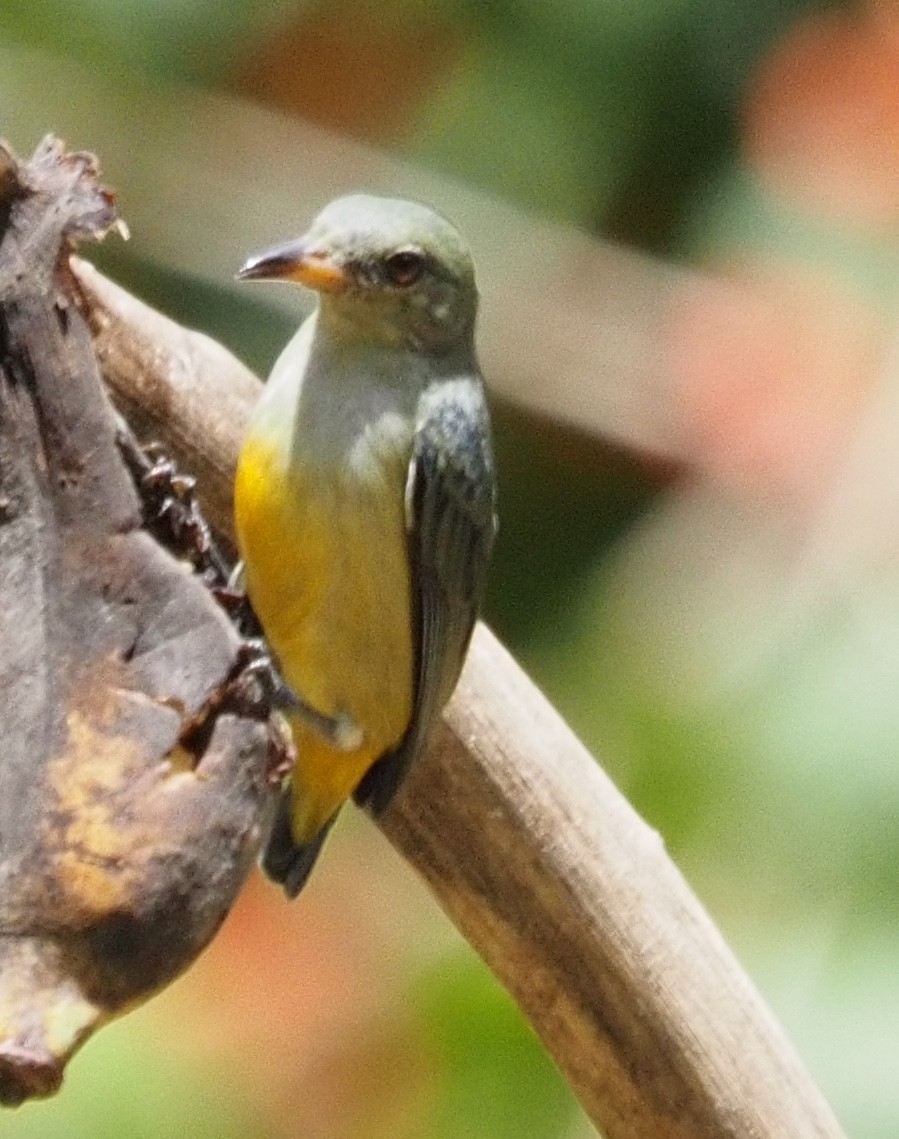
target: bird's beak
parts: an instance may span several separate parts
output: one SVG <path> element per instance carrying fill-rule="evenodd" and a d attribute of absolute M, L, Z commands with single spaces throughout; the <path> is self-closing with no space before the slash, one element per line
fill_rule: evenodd
<path fill-rule="evenodd" d="M 346 272 L 327 251 L 309 243 L 305 238 L 272 248 L 249 259 L 236 274 L 239 280 L 290 280 L 320 292 L 338 291 L 347 283 L 348 277 Z"/>

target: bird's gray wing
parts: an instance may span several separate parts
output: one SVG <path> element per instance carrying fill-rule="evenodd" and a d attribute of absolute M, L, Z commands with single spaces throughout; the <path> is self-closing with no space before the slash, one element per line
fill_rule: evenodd
<path fill-rule="evenodd" d="M 409 765 L 420 750 L 432 724 L 452 694 L 463 663 L 486 584 L 487 569 L 496 532 L 495 479 L 488 413 L 479 377 L 453 379 L 430 387 L 421 398 L 406 492 L 406 514 L 411 584 L 415 675 L 412 718 L 402 741 L 371 768 L 357 788 L 355 800 L 377 814 L 387 806 Z"/>

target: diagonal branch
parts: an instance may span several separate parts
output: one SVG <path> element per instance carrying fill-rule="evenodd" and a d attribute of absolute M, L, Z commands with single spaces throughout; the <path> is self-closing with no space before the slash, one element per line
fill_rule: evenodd
<path fill-rule="evenodd" d="M 665 852 L 661 839 L 638 817 L 556 713 L 486 628 L 479 628 L 458 692 L 432 745 L 411 773 L 381 825 L 389 838 L 426 878 L 446 911 L 519 1002 L 593 1120 L 613 1139 L 840 1139 L 840 1129 L 782 1032 Z M 230 532 L 231 479 L 243 424 L 258 383 L 240 364 L 211 341 L 177 327 L 79 261 L 75 266 L 106 381 L 139 430 L 162 438 L 186 469 L 198 474 L 209 514 L 226 533 Z"/>

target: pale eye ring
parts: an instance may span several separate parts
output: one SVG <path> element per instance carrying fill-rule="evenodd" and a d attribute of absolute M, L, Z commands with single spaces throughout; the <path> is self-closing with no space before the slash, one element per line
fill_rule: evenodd
<path fill-rule="evenodd" d="M 405 288 L 415 284 L 420 278 L 425 266 L 425 257 L 420 251 L 413 249 L 401 249 L 389 255 L 384 262 L 385 271 L 388 281 L 396 287 Z"/>

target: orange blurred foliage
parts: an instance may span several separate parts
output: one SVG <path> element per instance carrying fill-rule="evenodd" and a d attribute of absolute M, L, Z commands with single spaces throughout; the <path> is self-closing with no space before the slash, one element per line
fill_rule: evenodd
<path fill-rule="evenodd" d="M 875 380 L 888 349 L 888 326 L 884 317 L 836 277 L 795 264 L 767 262 L 730 271 L 728 279 L 686 278 L 670 299 L 670 318 L 665 336 L 667 359 L 685 411 L 685 430 L 694 436 L 693 451 L 707 475 L 756 496 L 799 502 L 818 492 Z"/>
<path fill-rule="evenodd" d="M 266 1134 L 291 1139 L 331 1139 L 335 1136 L 415 1136 L 433 1099 L 436 1063 L 412 1009 L 397 1003 L 397 992 L 414 972 L 430 924 L 416 912 L 425 895 L 409 897 L 410 873 L 376 834 L 354 832 L 330 851 L 333 857 L 319 869 L 319 877 L 296 903 L 289 904 L 272 885 L 255 875 L 209 949 L 178 984 L 162 995 L 146 1010 L 167 1050 L 177 1050 L 186 1066 L 207 1065 L 241 1090 L 240 1096 L 266 1121 Z M 409 920 L 419 923 L 417 938 L 407 937 Z"/>
<path fill-rule="evenodd" d="M 717 279 L 686 278 L 673 293 L 664 337 L 673 379 L 683 401 L 687 430 L 695 439 L 694 453 L 707 474 L 749 493 L 787 502 L 808 501 L 825 485 L 859 414 L 884 373 L 890 347 L 891 311 L 862 292 L 839 257 L 809 255 L 800 241 L 792 258 L 787 251 L 774 256 L 764 240 L 755 253 L 742 249 L 737 257 L 720 256 L 714 267 Z M 768 193 L 787 210 L 785 224 L 809 211 L 838 232 L 859 227 L 881 233 L 899 226 L 899 6 L 874 0 L 853 11 L 833 10 L 802 16 L 761 61 L 745 97 L 741 157 Z"/>
<path fill-rule="evenodd" d="M 432 88 L 443 80 L 469 41 L 465 25 L 423 9 L 390 19 L 379 7 L 355 2 L 319 6 L 303 14 L 296 22 L 284 25 L 243 62 L 231 85 L 237 92 L 301 116 L 337 132 L 379 143 L 401 140 L 410 118 Z"/>
<path fill-rule="evenodd" d="M 892 0 L 873 0 L 853 11 L 837 10 L 819 12 L 799 20 L 763 62 L 748 93 L 745 108 L 745 152 L 752 167 L 769 188 L 817 210 L 879 230 L 899 225 L 899 9 Z"/>

